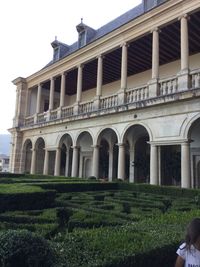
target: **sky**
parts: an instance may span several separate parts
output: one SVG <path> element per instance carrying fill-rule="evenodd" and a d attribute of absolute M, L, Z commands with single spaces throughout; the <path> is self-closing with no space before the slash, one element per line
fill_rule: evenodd
<path fill-rule="evenodd" d="M 12 128 L 15 109 L 16 86 L 11 82 L 18 77 L 27 77 L 43 68 L 52 58 L 53 54 L 51 43 L 57 35 L 58 40 L 69 45 L 78 40 L 78 34 L 76 30 L 76 25 L 80 23 L 82 18 L 84 23 L 95 29 L 99 28 L 142 2 L 142 0 L 126 0 L 122 1 L 112 0 L 55 0 L 5 0 L 0 2 L 0 80 L 0 134 L 8 134 L 7 129 Z"/>

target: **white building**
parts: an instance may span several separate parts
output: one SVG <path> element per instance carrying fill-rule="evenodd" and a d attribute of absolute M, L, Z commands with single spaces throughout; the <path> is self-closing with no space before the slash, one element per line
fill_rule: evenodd
<path fill-rule="evenodd" d="M 9 172 L 9 156 L 3 155 L 5 154 L 0 154 L 0 172 Z"/>
<path fill-rule="evenodd" d="M 149 182 L 153 184 L 179 184 L 187 188 L 200 186 L 200 52 L 200 0 L 143 0 L 143 3 L 96 30 L 81 22 L 77 27 L 79 37 L 77 42 L 71 46 L 55 40 L 51 44 L 53 48 L 53 57 L 50 63 L 41 70 L 26 78 L 17 78 L 12 82 L 17 86 L 16 107 L 13 127 L 9 130 L 12 134 L 12 150 L 10 162 L 11 171 L 58 175 L 87 177 L 92 175 L 101 178 L 106 178 L 111 181 L 115 178 L 126 179 L 132 182 Z"/>

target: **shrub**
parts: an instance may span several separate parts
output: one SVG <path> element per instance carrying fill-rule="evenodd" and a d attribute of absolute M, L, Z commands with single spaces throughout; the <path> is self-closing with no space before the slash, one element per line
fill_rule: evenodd
<path fill-rule="evenodd" d="M 69 219 L 72 215 L 73 214 L 72 210 L 65 208 L 58 208 L 57 211 L 57 213 L 56 213 L 58 221 L 59 227 L 63 227 L 68 224 Z"/>
<path fill-rule="evenodd" d="M 34 234 L 29 231 L 25 230 L 8 230 L 8 231 L 0 233 L 0 258 L 1 266 L 8 267 L 31 267 L 35 266 L 52 267 L 56 266 L 57 262 L 56 258 L 57 258 L 56 252 L 52 246 L 48 241 L 41 237 Z"/>

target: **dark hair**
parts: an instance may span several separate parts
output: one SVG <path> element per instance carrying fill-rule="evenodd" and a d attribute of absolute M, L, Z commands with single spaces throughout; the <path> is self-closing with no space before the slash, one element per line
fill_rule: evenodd
<path fill-rule="evenodd" d="M 200 218 L 194 218 L 189 224 L 187 227 L 186 235 L 185 238 L 186 248 L 190 249 L 191 245 L 195 244 L 197 240 L 200 236 Z"/>

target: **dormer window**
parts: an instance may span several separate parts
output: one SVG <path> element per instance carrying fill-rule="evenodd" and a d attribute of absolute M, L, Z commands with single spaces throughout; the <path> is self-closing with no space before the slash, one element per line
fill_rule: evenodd
<path fill-rule="evenodd" d="M 83 47 L 86 43 L 86 32 L 84 29 L 84 31 L 79 33 L 78 44 L 79 48 Z"/>
<path fill-rule="evenodd" d="M 55 61 L 59 59 L 59 47 L 55 47 L 54 49 L 53 60 Z"/>

